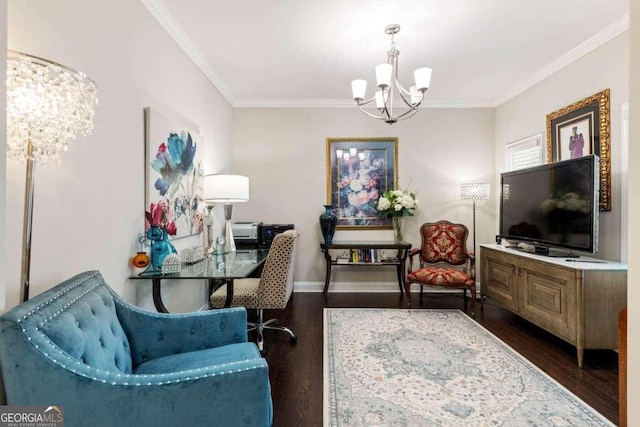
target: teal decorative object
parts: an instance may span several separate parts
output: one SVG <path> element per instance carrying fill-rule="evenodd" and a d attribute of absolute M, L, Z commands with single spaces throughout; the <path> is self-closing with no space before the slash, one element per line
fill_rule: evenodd
<path fill-rule="evenodd" d="M 334 214 L 332 210 L 332 205 L 324 205 L 325 211 L 319 218 L 320 225 L 325 244 L 331 244 L 333 239 L 337 224 L 338 216 Z"/>

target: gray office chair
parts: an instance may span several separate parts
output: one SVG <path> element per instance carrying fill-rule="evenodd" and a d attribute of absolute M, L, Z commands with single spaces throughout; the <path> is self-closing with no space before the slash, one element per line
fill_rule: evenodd
<path fill-rule="evenodd" d="M 263 311 L 267 309 L 285 309 L 292 294 L 299 233 L 294 230 L 288 230 L 275 236 L 266 259 L 260 278 L 235 279 L 234 284 L 232 307 L 244 307 L 248 309 L 254 309 L 258 311 L 258 319 L 256 323 L 248 322 L 249 331 L 257 330 L 257 342 L 260 352 L 264 353 L 263 329 L 269 329 L 283 331 L 288 333 L 292 342 L 296 343 L 297 337 L 290 329 L 277 324 L 277 319 L 263 320 Z M 222 287 L 210 295 L 211 307 L 223 307 L 226 296 L 226 288 Z"/>

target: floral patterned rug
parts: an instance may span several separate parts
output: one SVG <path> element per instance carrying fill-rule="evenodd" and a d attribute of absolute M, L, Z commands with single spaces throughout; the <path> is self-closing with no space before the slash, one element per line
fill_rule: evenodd
<path fill-rule="evenodd" d="M 547 426 L 614 426 L 609 421 L 473 320 L 458 310 L 327 309 L 324 314 L 324 426 Z"/>

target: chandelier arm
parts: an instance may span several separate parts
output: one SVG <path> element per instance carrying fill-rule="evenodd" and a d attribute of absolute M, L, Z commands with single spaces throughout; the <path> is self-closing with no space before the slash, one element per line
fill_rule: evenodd
<path fill-rule="evenodd" d="M 406 105 L 411 108 L 413 107 L 413 103 L 410 100 L 413 95 L 402 86 L 396 75 L 395 81 L 396 85 L 398 88 L 398 94 L 399 92 L 401 98 Z M 416 104 L 416 106 L 420 104 L 424 98 L 425 91 L 421 91 L 421 97 L 420 101 Z M 406 95 L 410 97 L 408 99 L 404 96 Z"/>
<path fill-rule="evenodd" d="M 418 110 L 418 108 L 420 104 L 418 103 L 403 113 L 394 119 L 399 120 L 401 120 L 409 118 L 416 114 Z"/>
<path fill-rule="evenodd" d="M 369 99 L 365 101 L 356 101 L 358 106 L 366 105 L 370 103 L 375 100 L 375 96 L 374 96 Z"/>
<path fill-rule="evenodd" d="M 370 113 L 364 110 L 362 107 L 363 104 L 358 103 L 358 109 L 363 113 L 372 118 L 380 120 L 384 120 L 384 117 L 378 116 Z"/>

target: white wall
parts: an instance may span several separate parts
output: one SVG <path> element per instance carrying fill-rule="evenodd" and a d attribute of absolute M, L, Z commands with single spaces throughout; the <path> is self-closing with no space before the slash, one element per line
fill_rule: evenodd
<path fill-rule="evenodd" d="M 640 213 L 640 192 L 637 190 L 640 186 L 640 129 L 640 1 L 633 0 L 629 3 L 631 8 L 630 17 L 630 120 L 629 166 L 629 189 L 635 188 L 636 190 L 629 192 L 629 234 L 628 261 L 629 267 L 628 284 L 628 369 L 627 376 L 628 394 L 627 398 L 628 418 L 628 426 L 635 426 L 640 424 L 640 406 L 636 403 L 640 401 L 640 383 L 632 378 L 640 378 L 640 317 L 638 313 L 640 309 L 640 263 L 640 247 L 637 243 L 640 238 L 640 222 L 636 221 Z"/>
<path fill-rule="evenodd" d="M 398 171 L 400 188 L 409 187 L 417 192 L 421 205 L 416 216 L 407 218 L 405 238 L 416 246 L 420 245 L 419 228 L 423 222 L 443 219 L 466 223 L 471 230 L 472 214 L 469 203 L 458 200 L 460 182 L 492 182 L 494 175 L 493 134 L 494 109 L 424 109 L 411 119 L 391 126 L 365 116 L 355 108 L 349 109 L 236 109 L 234 113 L 233 150 L 236 172 L 249 176 L 251 189 L 250 202 L 234 206 L 234 220 L 256 220 L 268 223 L 294 223 L 301 234 L 301 255 L 298 259 L 296 282 L 299 290 L 305 286 L 316 288 L 324 279 L 324 260 L 318 246 L 322 240 L 318 219 L 326 202 L 326 137 L 398 137 Z M 344 282 L 330 289 L 346 289 L 347 282 L 368 282 L 391 289 L 398 289 L 394 269 L 380 268 L 366 270 L 342 267 L 334 269 L 331 283 Z M 477 214 L 478 243 L 494 241 L 493 219 L 496 215 L 492 204 L 479 207 Z M 333 240 L 393 240 L 392 230 L 362 231 L 338 230 Z"/>
<path fill-rule="evenodd" d="M 5 248 L 5 220 L 7 203 L 6 202 L 6 178 L 5 174 L 0 172 L 0 243 L 0 274 L 0 278 L 6 277 Z M 6 84 L 0 85 L 0 171 L 6 171 L 6 86 Z M 7 0 L 0 0 L 0 64 L 6 64 L 7 28 L 7 18 Z M 5 306 L 5 302 L 6 280 L 0 281 L 0 312 L 2 312 Z M 6 82 L 6 67 L 0 65 L 0 82 Z"/>
<path fill-rule="evenodd" d="M 143 6 L 137 1 L 118 0 L 106 2 L 75 0 L 31 0 L 27 2 L 14 0 L 8 2 L 8 44 L 10 48 L 53 60 L 84 72 L 98 84 L 100 102 L 95 118 L 93 135 L 77 139 L 63 156 L 61 166 L 36 167 L 31 279 L 32 296 L 79 272 L 90 269 L 99 269 L 110 285 L 125 298 L 150 308 L 151 283 L 126 280 L 133 273 L 130 260 L 136 249 L 136 236 L 144 230 L 144 145 L 143 108 L 149 106 L 175 113 L 199 125 L 203 143 L 197 147 L 204 153 L 205 171 L 218 171 L 230 168 L 230 155 L 232 108 Z M 6 261 L 7 307 L 15 306 L 19 297 L 22 216 L 25 167 L 18 162 L 7 161 Z M 176 311 L 189 310 L 203 305 L 204 285 L 187 287 L 175 285 L 162 288 L 170 309 Z M 177 248 L 200 243 L 196 237 L 175 241 Z"/>
<path fill-rule="evenodd" d="M 600 236 L 598 257 L 616 261 L 620 261 L 621 251 L 621 150 L 621 105 L 629 99 L 629 33 L 626 32 L 564 68 L 521 94 L 499 106 L 496 110 L 495 140 L 496 144 L 496 177 L 494 182 L 498 182 L 500 173 L 505 169 L 505 145 L 528 136 L 541 133 L 546 141 L 546 115 L 565 106 L 610 87 L 611 163 L 611 211 L 600 211 Z M 496 221 L 495 230 L 499 229 Z"/>

